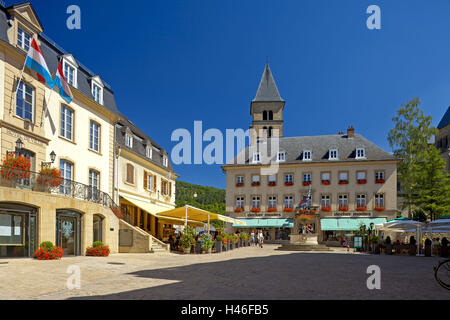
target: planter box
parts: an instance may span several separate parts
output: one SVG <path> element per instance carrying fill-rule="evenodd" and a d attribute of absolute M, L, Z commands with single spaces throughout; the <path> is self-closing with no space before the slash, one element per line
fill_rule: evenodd
<path fill-rule="evenodd" d="M 183 248 L 183 253 L 186 254 L 190 254 L 191 250 L 191 248 Z"/>
<path fill-rule="evenodd" d="M 214 243 L 216 253 L 221 253 L 222 251 L 222 242 L 220 241 L 215 241 L 215 245 Z"/>

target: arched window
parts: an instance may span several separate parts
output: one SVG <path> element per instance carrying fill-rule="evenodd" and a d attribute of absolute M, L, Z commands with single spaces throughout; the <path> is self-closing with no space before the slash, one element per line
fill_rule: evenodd
<path fill-rule="evenodd" d="M 94 215 L 93 218 L 93 241 L 103 241 L 103 219 L 102 217 L 98 215 Z"/>
<path fill-rule="evenodd" d="M 263 120 L 267 120 L 267 111 L 263 111 Z"/>
<path fill-rule="evenodd" d="M 269 111 L 269 119 L 267 120 L 273 120 L 273 112 L 271 111 Z"/>

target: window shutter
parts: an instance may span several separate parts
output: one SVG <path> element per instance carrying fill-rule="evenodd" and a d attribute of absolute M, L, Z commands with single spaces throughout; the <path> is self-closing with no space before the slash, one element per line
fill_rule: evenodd
<path fill-rule="evenodd" d="M 148 185 L 147 187 L 147 173 L 148 172 L 144 171 L 144 189 L 147 189 Z"/>
<path fill-rule="evenodd" d="M 152 188 L 153 186 L 153 191 L 156 191 L 157 179 L 156 175 L 154 175 L 153 178 L 153 185 Z"/>
<path fill-rule="evenodd" d="M 168 195 L 171 196 L 172 193 L 171 188 L 172 184 L 173 183 L 169 182 L 168 181 L 169 189 Z"/>

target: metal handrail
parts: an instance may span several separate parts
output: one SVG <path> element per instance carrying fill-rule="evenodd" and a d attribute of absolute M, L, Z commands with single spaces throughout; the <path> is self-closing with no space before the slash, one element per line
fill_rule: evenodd
<path fill-rule="evenodd" d="M 114 201 L 109 194 L 99 190 L 95 187 L 71 180 L 53 176 L 6 166 L 0 166 L 0 186 L 22 189 L 59 195 L 88 201 L 100 204 L 111 209 L 117 217 L 122 218 L 120 212 L 120 208 Z"/>

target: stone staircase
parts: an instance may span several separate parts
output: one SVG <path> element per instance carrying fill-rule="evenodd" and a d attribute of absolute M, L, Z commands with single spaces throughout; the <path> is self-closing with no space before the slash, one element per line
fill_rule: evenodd
<path fill-rule="evenodd" d="M 152 253 L 159 252 L 170 252 L 170 245 L 163 242 L 149 234 L 149 235 L 151 238 L 151 243 L 150 252 L 154 252 Z"/>

